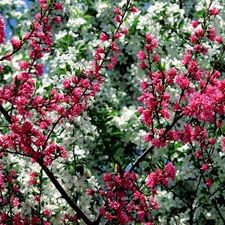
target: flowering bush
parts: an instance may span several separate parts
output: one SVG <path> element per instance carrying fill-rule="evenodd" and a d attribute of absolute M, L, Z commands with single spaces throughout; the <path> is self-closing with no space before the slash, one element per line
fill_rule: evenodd
<path fill-rule="evenodd" d="M 222 2 L 218 1 L 152 1 L 150 5 L 144 1 L 89 1 L 69 0 L 60 2 L 49 0 L 26 2 L 19 0 L 13 2 L 1 1 L 0 28 L 0 155 L 0 212 L 1 224 L 144 224 L 225 224 L 224 165 L 225 138 L 224 133 L 225 96 L 224 63 L 224 19 Z"/>

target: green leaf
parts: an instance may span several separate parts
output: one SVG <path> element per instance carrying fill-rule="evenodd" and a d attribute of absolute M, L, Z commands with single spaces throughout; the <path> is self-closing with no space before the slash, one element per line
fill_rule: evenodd
<path fill-rule="evenodd" d="M 166 65 L 165 61 L 164 63 L 158 62 L 156 64 L 156 68 L 161 71 L 165 71 Z"/>
<path fill-rule="evenodd" d="M 178 29 L 181 29 L 183 27 L 184 23 L 184 19 L 182 19 L 178 24 Z"/>
<path fill-rule="evenodd" d="M 203 9 L 195 13 L 195 17 L 199 19 L 200 18 L 205 18 L 207 14 L 207 10 L 205 9 Z"/>

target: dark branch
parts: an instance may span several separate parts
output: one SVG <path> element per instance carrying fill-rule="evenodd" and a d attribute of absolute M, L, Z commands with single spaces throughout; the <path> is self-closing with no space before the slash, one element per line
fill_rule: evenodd
<path fill-rule="evenodd" d="M 137 159 L 132 165 L 129 169 L 128 172 L 132 172 L 135 168 L 136 167 L 137 167 L 142 160 L 151 152 L 153 151 L 154 147 L 152 146 L 150 147 L 144 151 L 144 153 L 137 158 Z"/>
<path fill-rule="evenodd" d="M 12 123 L 11 118 L 11 116 L 10 116 L 2 105 L 0 105 L 0 111 L 4 116 L 7 121 L 11 124 Z"/>
<path fill-rule="evenodd" d="M 44 166 L 41 160 L 38 160 L 38 162 L 41 167 L 45 172 L 46 174 L 54 185 L 59 192 L 66 201 L 76 212 L 79 219 L 83 219 L 86 224 L 89 225 L 93 225 L 93 223 L 87 216 L 79 207 L 69 196 L 65 191 L 61 185 L 55 177 L 53 173 L 49 170 L 47 166 Z"/>

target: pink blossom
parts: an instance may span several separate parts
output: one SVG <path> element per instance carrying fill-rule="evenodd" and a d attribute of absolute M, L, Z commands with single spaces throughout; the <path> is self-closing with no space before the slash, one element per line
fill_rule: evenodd
<path fill-rule="evenodd" d="M 208 35 L 207 36 L 209 40 L 214 41 L 214 40 L 216 36 L 216 29 L 214 28 L 212 28 L 208 30 Z"/>
<path fill-rule="evenodd" d="M 146 43 L 145 45 L 145 49 L 148 53 L 153 51 L 153 46 L 150 44 Z"/>
<path fill-rule="evenodd" d="M 216 36 L 214 40 L 219 43 L 222 44 L 223 42 L 223 40 L 221 36 Z"/>
<path fill-rule="evenodd" d="M 152 60 L 152 62 L 158 62 L 160 60 L 160 56 L 158 54 L 154 54 Z"/>
<path fill-rule="evenodd" d="M 65 79 L 62 84 L 63 84 L 64 88 L 69 89 L 71 86 L 70 81 L 66 79 Z"/>
<path fill-rule="evenodd" d="M 0 65 L 0 73 L 2 73 L 4 68 L 4 66 Z"/>
<path fill-rule="evenodd" d="M 113 217 L 111 213 L 107 212 L 104 214 L 104 215 L 107 220 L 107 221 L 111 222 L 113 219 Z"/>
<path fill-rule="evenodd" d="M 222 121 L 220 120 L 216 122 L 217 127 L 220 128 L 222 127 Z M 223 138 L 222 137 L 222 139 L 223 139 Z"/>
<path fill-rule="evenodd" d="M 155 39 L 153 39 L 151 43 L 151 44 L 153 48 L 157 48 L 158 46 L 158 41 Z"/>
<path fill-rule="evenodd" d="M 166 174 L 166 176 L 172 179 L 173 181 L 175 179 L 176 175 L 175 167 L 170 161 L 166 166 L 165 164 L 164 170 Z"/>
<path fill-rule="evenodd" d="M 142 119 L 144 123 L 148 126 L 151 126 L 153 121 L 152 116 L 152 111 L 148 109 L 147 109 L 143 111 L 142 115 Z"/>
<path fill-rule="evenodd" d="M 77 216 L 76 213 L 73 217 L 72 215 L 72 220 L 73 222 L 77 222 Z"/>
<path fill-rule="evenodd" d="M 196 158 L 198 159 L 202 156 L 202 152 L 201 151 L 197 151 L 194 153 Z"/>
<path fill-rule="evenodd" d="M 201 168 L 201 170 L 206 171 L 209 169 L 209 165 L 207 164 L 203 164 Z"/>
<path fill-rule="evenodd" d="M 118 7 L 114 9 L 115 14 L 120 15 L 121 15 L 121 11 L 120 7 Z"/>
<path fill-rule="evenodd" d="M 107 193 L 107 197 L 111 199 L 115 197 L 115 195 L 112 190 L 109 190 Z M 105 185 L 109 188 L 113 187 L 110 185 L 109 185 Z"/>
<path fill-rule="evenodd" d="M 94 83 L 92 86 L 92 90 L 96 92 L 100 91 L 100 88 L 98 83 Z"/>
<path fill-rule="evenodd" d="M 190 81 L 186 76 L 185 74 L 179 74 L 181 75 L 177 75 L 175 80 L 178 85 L 181 87 L 179 88 L 185 88 L 189 87 L 190 83 Z"/>
<path fill-rule="evenodd" d="M 80 84 L 79 85 L 84 88 L 86 88 L 86 89 L 90 87 L 90 80 L 86 78 L 87 79 L 82 79 L 80 80 Z"/>
<path fill-rule="evenodd" d="M 47 0 L 39 0 L 41 7 L 42 5 L 47 3 Z"/>
<path fill-rule="evenodd" d="M 204 30 L 200 28 L 197 30 L 196 31 L 196 36 L 201 38 L 203 36 L 204 32 Z"/>
<path fill-rule="evenodd" d="M 222 144 L 222 151 L 225 151 L 225 140 L 224 136 L 221 140 Z"/>
<path fill-rule="evenodd" d="M 152 189 L 152 188 L 154 189 L 159 182 L 160 180 L 159 174 L 156 172 L 151 172 L 147 177 L 145 181 L 146 182 L 146 186 Z"/>
<path fill-rule="evenodd" d="M 192 34 L 190 38 L 191 42 L 194 43 L 198 41 L 198 39 L 195 34 Z"/>
<path fill-rule="evenodd" d="M 37 13 L 35 17 L 35 18 L 39 20 L 40 18 L 41 20 L 41 16 L 42 17 L 40 13 Z"/>
<path fill-rule="evenodd" d="M 59 24 L 61 23 L 61 17 L 59 16 L 57 16 L 53 18 L 54 21 Z"/>
<path fill-rule="evenodd" d="M 130 11 L 134 13 L 138 12 L 137 11 L 137 8 L 134 6 L 130 8 Z"/>
<path fill-rule="evenodd" d="M 116 43 L 114 42 L 113 41 L 110 45 L 111 49 L 116 53 L 119 53 L 120 51 L 120 50 Z"/>
<path fill-rule="evenodd" d="M 209 144 L 214 145 L 216 142 L 217 141 L 213 138 L 210 138 L 208 141 Z"/>
<path fill-rule="evenodd" d="M 87 195 L 91 195 L 91 197 L 94 193 L 94 191 L 90 189 L 86 189 L 86 191 Z"/>
<path fill-rule="evenodd" d="M 42 64 L 36 64 L 35 67 L 37 77 L 38 76 L 42 76 L 44 69 L 44 65 Z"/>
<path fill-rule="evenodd" d="M 105 173 L 103 176 L 104 181 L 107 182 L 112 181 L 112 175 L 108 173 Z"/>
<path fill-rule="evenodd" d="M 169 76 L 175 77 L 177 75 L 177 71 L 175 67 L 172 67 L 170 71 L 169 72 Z"/>
<path fill-rule="evenodd" d="M 53 7 L 55 8 L 53 9 L 59 10 L 63 10 L 63 6 L 62 3 L 54 3 Z"/>
<path fill-rule="evenodd" d="M 149 202 L 152 209 L 156 210 L 160 210 L 158 209 L 160 208 L 158 202 L 156 202 L 153 196 L 150 196 L 149 198 Z"/>
<path fill-rule="evenodd" d="M 20 70 L 25 70 L 29 67 L 29 63 L 25 61 L 21 61 L 19 62 L 18 63 L 18 64 L 20 68 Z"/>
<path fill-rule="evenodd" d="M 117 63 L 117 59 L 116 55 L 113 55 L 110 59 L 111 62 L 115 65 Z"/>
<path fill-rule="evenodd" d="M 99 54 L 104 53 L 104 48 L 100 47 L 99 46 L 96 50 L 96 54 L 97 53 Z"/>
<path fill-rule="evenodd" d="M 199 22 L 194 20 L 191 22 L 194 29 L 195 28 L 199 25 Z"/>
<path fill-rule="evenodd" d="M 145 81 L 141 81 L 140 84 L 142 90 L 146 90 L 148 88 L 149 84 Z"/>
<path fill-rule="evenodd" d="M 3 58 L 8 61 L 12 61 L 12 59 L 9 53 L 6 53 Z"/>
<path fill-rule="evenodd" d="M 144 53 L 141 49 L 137 55 L 138 59 L 141 60 L 145 60 L 147 57 L 145 53 Z"/>
<path fill-rule="evenodd" d="M 37 183 L 35 179 L 31 178 L 31 180 L 30 178 L 28 182 L 29 184 L 30 185 L 35 185 Z"/>
<path fill-rule="evenodd" d="M 182 61 L 183 64 L 186 65 L 190 62 L 191 58 L 191 54 L 187 53 L 186 53 L 183 58 Z"/>
<path fill-rule="evenodd" d="M 129 32 L 127 28 L 122 28 L 124 29 L 120 32 L 123 33 L 124 35 L 128 35 Z"/>
<path fill-rule="evenodd" d="M 5 36 L 5 31 L 4 33 L 5 25 L 2 15 L 0 13 L 0 44 L 4 44 L 5 42 L 4 38 Z"/>
<path fill-rule="evenodd" d="M 47 5 L 47 0 L 39 0 L 40 2 L 40 6 L 45 10 L 47 10 L 48 6 Z"/>
<path fill-rule="evenodd" d="M 116 15 L 114 19 L 115 22 L 120 23 L 121 21 L 121 16 L 120 15 Z"/>
<path fill-rule="evenodd" d="M 7 218 L 7 214 L 5 213 L 1 213 L 0 215 L 0 219 L 2 222 L 6 220 Z"/>
<path fill-rule="evenodd" d="M 180 107 L 178 102 L 175 102 L 172 109 L 174 113 L 175 112 L 177 111 L 180 110 Z"/>
<path fill-rule="evenodd" d="M 147 33 L 146 36 L 146 42 L 150 43 L 153 39 L 153 36 L 151 34 Z"/>
<path fill-rule="evenodd" d="M 3 173 L 0 171 L 0 191 L 4 190 L 5 187 L 4 182 L 5 177 Z"/>
<path fill-rule="evenodd" d="M 105 207 L 101 207 L 99 210 L 99 214 L 102 215 L 106 214 L 105 213 Z"/>
<path fill-rule="evenodd" d="M 23 38 L 23 42 L 24 41 L 28 40 L 31 35 L 31 33 L 29 31 L 28 34 L 27 32 Z"/>
<path fill-rule="evenodd" d="M 13 208 L 14 207 L 16 207 L 20 205 L 19 198 L 12 196 L 11 198 Z"/>
<path fill-rule="evenodd" d="M 119 32 L 117 32 L 114 36 L 115 39 L 119 38 L 123 35 Z"/>
<path fill-rule="evenodd" d="M 13 185 L 13 192 L 16 192 L 14 193 L 19 192 L 20 189 L 19 188 L 17 185 Z M 0 190 L 1 190 L 1 189 L 0 188 Z"/>
<path fill-rule="evenodd" d="M 148 67 L 144 61 L 141 61 L 141 63 L 139 65 L 140 68 L 143 69 L 147 68 Z"/>
<path fill-rule="evenodd" d="M 112 70 L 114 68 L 114 64 L 110 63 L 112 64 L 108 64 L 107 66 L 108 70 Z"/>
<path fill-rule="evenodd" d="M 214 6 L 211 10 L 210 8 L 210 14 L 213 15 L 218 15 L 219 14 L 219 10 L 215 7 Z"/>
<path fill-rule="evenodd" d="M 212 179 L 207 179 L 209 180 L 205 180 L 207 181 L 205 182 L 208 187 L 211 188 L 214 182 Z"/>

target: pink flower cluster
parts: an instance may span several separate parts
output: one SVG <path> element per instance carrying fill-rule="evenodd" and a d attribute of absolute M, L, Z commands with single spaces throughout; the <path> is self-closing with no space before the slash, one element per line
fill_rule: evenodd
<path fill-rule="evenodd" d="M 115 17 L 114 16 L 114 20 L 116 23 L 120 23 L 123 22 L 124 16 L 124 11 L 123 13 L 120 7 L 118 7 L 114 9 Z M 133 6 L 131 7 L 127 10 L 133 12 L 131 13 L 135 13 L 137 12 L 137 8 Z"/>
<path fill-rule="evenodd" d="M 158 203 L 154 200 L 153 196 L 148 197 L 138 189 L 137 182 L 138 179 L 136 174 L 134 173 L 125 172 L 125 173 L 108 174 L 104 174 L 104 180 L 107 191 L 99 190 L 98 194 L 103 198 L 105 202 L 104 206 L 99 209 L 100 215 L 104 216 L 106 220 L 112 224 L 130 224 L 134 221 L 145 224 L 154 224 L 154 218 L 151 213 L 151 209 L 158 210 L 159 208 Z M 91 190 L 87 190 L 89 194 L 93 195 L 95 192 Z"/>
<path fill-rule="evenodd" d="M 116 53 L 117 55 L 120 51 L 119 47 L 118 46 L 115 41 L 115 40 L 120 38 L 124 35 L 128 35 L 128 30 L 126 27 L 122 29 L 120 27 L 123 22 L 126 13 L 122 11 L 122 9 L 118 7 L 114 9 L 115 16 L 114 21 L 118 23 L 119 23 L 119 29 L 118 29 L 110 36 L 103 32 L 100 35 L 100 39 L 102 42 L 111 41 L 110 44 L 110 48 L 113 52 L 114 54 L 110 57 L 108 59 L 104 59 L 104 54 L 102 53 L 106 53 L 104 49 L 105 48 L 99 47 L 97 50 L 95 54 L 95 59 L 97 60 L 101 60 L 101 65 L 109 70 L 112 70 L 117 62 L 117 60 Z M 137 11 L 135 7 L 131 7 L 128 11 L 130 11 L 134 13 Z M 107 65 L 103 65 L 103 62 L 107 62 Z"/>
<path fill-rule="evenodd" d="M 188 91 L 186 98 L 190 99 L 188 105 L 185 107 L 183 107 L 183 114 L 187 116 L 195 117 L 200 120 L 205 121 L 214 122 L 215 115 L 216 113 L 221 115 L 225 113 L 222 101 L 223 103 L 225 98 L 224 91 L 224 86 L 225 80 L 220 78 L 221 76 L 220 72 L 215 69 L 211 71 L 207 71 L 199 67 L 197 60 L 200 55 L 204 55 L 208 52 L 207 48 L 202 45 L 204 38 L 212 42 L 217 42 L 224 48 L 225 46 L 221 37 L 216 35 L 216 29 L 213 27 L 205 29 L 200 27 L 204 27 L 203 22 L 193 21 L 191 25 L 195 28 L 195 32 L 191 36 L 191 41 L 193 45 L 193 49 L 187 49 L 182 61 L 186 68 L 188 72 L 187 74 L 183 75 L 182 79 L 176 79 L 176 82 L 181 88 L 189 90 Z M 217 15 L 217 11 L 214 7 L 210 12 L 212 16 Z M 198 89 L 196 92 L 195 89 L 191 88 L 191 84 L 197 85 Z"/>
<path fill-rule="evenodd" d="M 166 91 L 166 86 L 174 84 L 174 77 L 179 76 L 177 71 L 174 67 L 169 71 L 165 71 L 163 72 L 159 71 L 152 73 L 148 73 L 151 82 L 143 81 L 141 83 L 141 87 L 143 91 L 141 96 L 138 99 L 139 101 L 144 103 L 145 107 L 138 107 L 138 110 L 144 123 L 151 128 L 154 127 L 154 121 L 160 117 L 165 119 L 170 119 L 171 115 L 170 108 L 170 95 Z M 151 129 L 149 134 L 145 136 L 145 142 L 152 142 L 154 147 L 161 147 L 166 145 L 165 139 L 172 140 L 177 140 L 177 134 L 172 131 L 168 134 L 164 132 L 166 129 Z M 173 111 L 178 111 L 180 108 L 176 102 L 173 107 Z M 158 138 L 153 137 L 158 135 Z"/>
<path fill-rule="evenodd" d="M 0 44 L 4 44 L 5 42 L 4 37 L 5 39 L 5 34 L 4 30 L 5 28 L 5 24 L 2 16 L 0 13 Z"/>
<path fill-rule="evenodd" d="M 139 66 L 142 69 L 150 68 L 149 66 L 151 66 L 151 63 L 155 63 L 159 61 L 160 60 L 160 56 L 157 54 L 153 54 L 152 58 L 150 58 L 150 53 L 152 53 L 154 49 L 158 47 L 158 43 L 156 39 L 154 39 L 152 35 L 148 33 L 146 35 L 145 52 L 142 50 L 141 49 L 137 55 L 138 59 L 142 61 L 141 62 Z M 146 63 L 146 59 L 148 63 L 149 61 L 150 63 L 150 65 L 148 66 Z"/>
<path fill-rule="evenodd" d="M 147 142 L 152 142 L 153 147 L 162 147 L 166 145 L 166 135 L 168 140 L 177 140 L 177 135 L 171 131 L 169 134 L 164 133 L 165 129 L 152 129 L 154 126 L 154 121 L 160 119 L 158 118 L 170 119 L 171 115 L 170 104 L 170 95 L 167 93 L 166 88 L 173 85 L 175 81 L 175 77 L 179 77 L 177 70 L 173 67 L 168 71 L 164 71 L 148 72 L 148 81 L 141 81 L 140 85 L 142 90 L 142 95 L 137 99 L 144 104 L 144 107 L 138 107 L 138 110 L 144 123 L 151 128 L 150 132 L 145 136 L 144 140 Z M 159 62 L 160 58 L 157 53 L 156 55 L 153 51 L 157 46 L 157 40 L 153 38 L 152 34 L 146 34 L 146 38 L 145 51 L 140 50 L 137 56 L 142 62 L 140 64 L 140 68 L 145 70 L 146 69 L 150 71 L 154 63 Z M 178 110 L 179 106 L 175 105 L 174 109 Z"/>
<path fill-rule="evenodd" d="M 152 35 L 146 33 L 146 38 L 145 49 L 138 52 L 137 57 L 141 62 L 139 67 L 147 72 L 148 78 L 146 81 L 141 81 L 140 85 L 142 90 L 142 95 L 137 99 L 145 105 L 138 108 L 143 123 L 149 127 L 150 131 L 144 138 L 145 142 L 150 142 L 153 148 L 159 148 L 167 146 L 172 141 L 180 142 L 183 144 L 189 143 L 192 147 L 196 144 L 200 147 L 199 151 L 193 152 L 199 164 L 199 172 L 204 175 L 205 183 L 209 189 L 213 186 L 214 180 L 211 176 L 210 172 L 213 167 L 213 152 L 215 149 L 216 140 L 206 129 L 205 125 L 199 125 L 206 122 L 214 125 L 220 129 L 222 125 L 221 116 L 225 115 L 224 101 L 225 103 L 225 81 L 221 76 L 220 72 L 216 70 L 216 66 L 220 61 L 225 49 L 225 45 L 222 37 L 218 36 L 214 27 L 206 26 L 206 22 L 219 14 L 219 11 L 215 8 L 209 9 L 205 20 L 191 21 L 195 32 L 190 36 L 191 47 L 187 49 L 181 62 L 186 69 L 185 73 L 180 73 L 174 68 L 168 71 L 163 69 L 160 63 L 160 57 L 154 51 L 157 46 L 157 42 Z M 160 184 L 167 186 L 169 178 L 175 179 L 175 168 L 172 163 L 168 163 L 165 167 L 149 174 L 146 179 L 146 185 L 151 189 L 153 194 L 156 193 L 156 186 Z M 204 42 L 218 43 L 221 47 L 221 56 L 213 67 L 212 71 L 208 71 L 200 66 L 201 59 L 208 53 L 208 49 L 204 44 Z M 168 86 L 176 90 L 179 86 L 180 94 L 173 102 L 167 91 Z M 182 118 L 188 121 L 181 127 L 176 123 Z M 199 124 L 194 125 L 190 122 L 192 119 L 197 120 Z M 222 152 L 225 149 L 224 138 L 222 140 Z M 172 122 L 168 122 L 171 118 Z"/>
<path fill-rule="evenodd" d="M 49 52 L 52 45 L 52 28 L 51 23 L 55 22 L 59 23 L 61 20 L 59 16 L 53 17 L 54 10 L 62 10 L 62 4 L 46 0 L 40 0 L 41 11 L 36 15 L 32 25 L 32 29 L 20 40 L 14 37 L 10 41 L 12 45 L 12 52 L 2 57 L 0 60 L 8 60 L 28 42 L 30 45 L 30 50 L 28 54 L 30 61 L 20 61 L 18 64 L 21 72 L 13 78 L 13 81 L 10 86 L 4 86 L 0 91 L 0 98 L 1 110 L 9 124 L 9 133 L 0 135 L 0 148 L 1 154 L 8 152 L 30 157 L 32 162 L 38 162 L 42 168 L 47 168 L 53 161 L 59 157 L 67 157 L 66 150 L 60 145 L 54 142 L 49 141 L 52 133 L 56 125 L 60 123 L 65 119 L 72 121 L 87 108 L 87 101 L 97 93 L 100 89 L 100 84 L 105 80 L 101 74 L 101 69 L 106 68 L 112 70 L 117 62 L 117 55 L 120 51 L 116 41 L 124 35 L 128 35 L 128 30 L 121 27 L 127 11 L 135 12 L 137 8 L 133 7 L 127 9 L 119 15 L 120 21 L 116 30 L 111 35 L 101 34 L 100 38 L 103 42 L 107 40 L 107 46 L 101 47 L 100 45 L 95 52 L 94 59 L 91 65 L 91 69 L 76 71 L 76 75 L 67 78 L 62 82 L 63 88 L 51 89 L 47 97 L 37 95 L 35 91 L 35 82 L 36 76 L 40 76 L 43 74 L 44 66 L 40 61 L 44 54 Z M 37 216 L 27 219 L 23 219 L 19 213 L 12 219 L 14 224 L 35 224 L 40 223 L 41 219 Z M 39 174 L 31 172 L 29 182 L 30 185 L 38 185 Z M 5 176 L 0 168 L 0 188 L 5 190 Z M 64 223 L 76 222 L 77 218 L 65 214 Z M 14 207 L 20 206 L 19 199 L 13 197 L 10 201 L 13 202 Z M 11 105 L 10 114 L 3 108 L 5 103 Z M 9 219 L 6 214 L 1 214 L 1 218 L 6 224 Z M 34 195 L 34 202 L 41 202 L 41 195 Z M 45 210 L 43 213 L 43 217 L 49 216 L 50 212 Z M 47 225 L 48 221 L 42 220 L 43 224 Z M 55 115 L 55 118 L 50 115 Z"/>
<path fill-rule="evenodd" d="M 24 36 L 22 40 L 14 38 L 10 40 L 13 47 L 13 52 L 6 57 L 4 56 L 2 60 L 7 59 L 16 53 L 22 45 L 29 41 L 31 49 L 29 52 L 30 62 L 23 61 L 19 62 L 21 73 L 13 78 L 13 83 L 9 86 L 4 86 L 0 91 L 0 104 L 9 102 L 16 111 L 7 121 L 11 123 L 10 128 L 10 135 L 0 135 L 0 143 L 3 151 L 9 149 L 16 151 L 21 150 L 24 154 L 33 158 L 36 160 L 42 157 L 39 153 L 43 153 L 47 165 L 59 156 L 66 157 L 65 150 L 60 146 L 54 145 L 47 142 L 47 137 L 41 132 L 51 125 L 53 119 L 45 118 L 48 112 L 56 110 L 56 103 L 60 101 L 55 99 L 49 100 L 44 100 L 44 98 L 34 94 L 35 90 L 35 81 L 32 76 L 33 75 L 41 76 L 43 72 L 43 65 L 37 62 L 41 57 L 42 59 L 44 53 L 48 53 L 52 45 L 51 30 L 52 28 L 50 24 L 53 20 L 50 16 L 53 9 L 58 10 L 62 10 L 62 4 L 58 3 L 50 4 L 46 1 L 40 1 L 40 5 L 44 8 L 41 12 L 36 15 L 36 18 L 33 22 L 33 29 Z M 40 116 L 34 125 L 30 122 L 37 112 Z"/>
<path fill-rule="evenodd" d="M 0 13 L 0 45 L 5 43 L 4 36 L 5 38 L 5 31 L 4 33 L 5 25 L 2 15 Z M 4 67 L 1 65 L 0 66 L 0 74 L 2 72 Z"/>
<path fill-rule="evenodd" d="M 77 116 L 81 114 L 87 107 L 87 103 L 88 99 L 94 96 L 100 89 L 100 85 L 104 80 L 100 73 L 102 68 L 114 69 L 113 68 L 117 62 L 116 54 L 120 51 L 115 40 L 128 33 L 126 28 L 120 30 L 121 22 L 113 35 L 107 36 L 110 41 L 108 47 L 97 47 L 92 64 L 92 69 L 88 69 L 83 71 L 77 71 L 78 75 L 66 78 L 63 83 L 64 90 L 52 89 L 48 98 L 43 97 L 35 94 L 35 81 L 32 75 L 42 76 L 44 66 L 38 62 L 44 54 L 49 52 L 52 45 L 51 22 L 55 20 L 49 15 L 54 10 L 61 10 L 63 6 L 59 3 L 48 4 L 45 0 L 39 2 L 43 10 L 36 15 L 36 19 L 33 22 L 33 29 L 25 35 L 22 41 L 13 38 L 11 41 L 14 51 L 1 59 L 8 59 L 20 49 L 26 42 L 30 42 L 31 49 L 29 52 L 30 62 L 22 61 L 19 62 L 21 73 L 14 77 L 12 84 L 9 86 L 4 86 L 0 91 L 0 104 L 5 103 L 10 103 L 16 113 L 8 118 L 8 122 L 13 124 L 10 127 L 11 133 L 8 135 L 1 135 L 0 138 L 1 145 L 4 146 L 2 151 L 6 151 L 11 148 L 15 151 L 22 150 L 24 154 L 38 160 L 43 157 L 45 166 L 50 165 L 53 160 L 59 157 L 66 157 L 65 149 L 61 146 L 54 143 L 49 143 L 48 139 L 52 131 L 48 130 L 49 133 L 46 137 L 43 133 L 52 126 L 54 127 L 53 123 L 59 123 L 65 118 L 71 121 Z M 48 113 L 55 113 L 57 116 L 54 122 Z M 30 124 L 32 119 L 36 121 L 35 124 Z M 106 35 L 101 34 L 101 39 L 103 40 Z M 126 13 L 122 13 L 122 21 Z"/>
<path fill-rule="evenodd" d="M 163 170 L 159 168 L 158 168 L 156 172 L 151 172 L 147 177 L 145 181 L 146 182 L 146 186 L 150 188 L 152 193 L 155 194 L 157 194 L 156 187 L 157 185 L 162 184 L 168 187 L 169 182 L 169 178 L 172 178 L 170 179 L 174 180 L 176 176 L 175 166 L 170 162 L 164 166 Z"/>
<path fill-rule="evenodd" d="M 17 184 L 17 179 L 16 181 L 17 173 L 14 169 L 9 168 L 11 167 L 9 165 L 7 169 L 2 167 L 4 166 L 1 163 L 0 166 L 0 194 L 1 196 L 0 201 L 0 205 L 2 209 L 5 205 L 9 205 L 11 208 L 18 207 L 20 206 L 20 202 L 19 197 L 20 193 L 19 192 L 20 190 Z M 7 224 L 7 223 L 8 220 L 11 216 L 10 214 L 7 214 L 2 211 L 0 211 L 0 220 L 2 223 L 3 224 Z M 15 219 L 18 214 L 13 214 L 15 215 L 11 215 L 15 218 L 12 219 Z"/>

